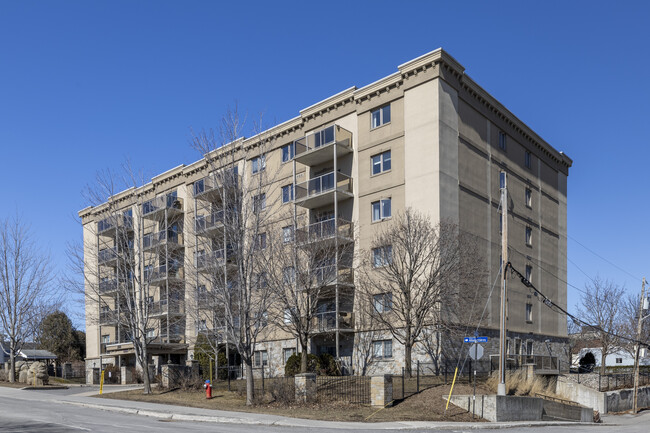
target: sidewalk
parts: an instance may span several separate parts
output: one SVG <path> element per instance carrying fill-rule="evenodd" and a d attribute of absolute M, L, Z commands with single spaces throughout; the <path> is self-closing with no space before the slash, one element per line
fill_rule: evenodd
<path fill-rule="evenodd" d="M 91 391 L 80 394 L 63 396 L 48 394 L 47 391 L 41 392 L 5 388 L 0 390 L 1 394 L 18 399 L 47 401 L 56 404 L 65 404 L 113 412 L 145 416 L 168 420 L 197 422 L 295 427 L 310 428 L 322 428 L 346 430 L 357 430 L 370 428 L 378 430 L 439 429 L 487 429 L 525 427 L 595 425 L 591 423 L 557 422 L 553 421 L 521 422 L 485 423 L 464 423 L 417 421 L 404 421 L 373 423 L 324 421 L 293 418 L 281 416 L 255 413 L 234 412 L 131 401 L 93 398 L 88 394 L 96 394 Z M 616 425 L 608 423 L 609 426 Z"/>

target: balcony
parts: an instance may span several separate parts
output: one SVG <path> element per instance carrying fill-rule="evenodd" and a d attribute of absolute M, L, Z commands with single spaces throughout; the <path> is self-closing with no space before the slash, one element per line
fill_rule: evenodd
<path fill-rule="evenodd" d="M 195 182 L 193 192 L 194 198 L 198 200 L 203 200 L 211 202 L 216 202 L 223 201 L 225 191 L 224 187 L 230 185 L 236 189 L 240 182 L 240 177 L 234 171 L 228 171 L 225 173 L 221 173 L 217 175 L 207 176 Z"/>
<path fill-rule="evenodd" d="M 169 194 L 157 197 L 142 204 L 142 214 L 144 218 L 154 219 L 159 218 L 166 213 L 168 217 L 179 215 L 183 213 L 183 204 L 182 199 L 178 198 L 176 194 Z"/>
<path fill-rule="evenodd" d="M 299 163 L 310 166 L 315 166 L 334 159 L 343 156 L 352 152 L 352 133 L 337 125 L 333 125 L 294 141 L 295 151 L 295 155 L 294 159 Z"/>
<path fill-rule="evenodd" d="M 118 287 L 118 282 L 117 278 L 111 278 L 109 279 L 105 279 L 99 282 L 99 292 L 102 296 L 103 295 L 111 294 L 117 291 Z"/>
<path fill-rule="evenodd" d="M 159 301 L 153 302 L 149 304 L 149 315 L 153 317 L 157 316 L 170 315 L 180 315 L 184 314 L 184 302 L 176 300 L 169 302 L 165 299 Z"/>
<path fill-rule="evenodd" d="M 133 220 L 132 216 L 128 215 L 120 215 L 116 216 L 108 217 L 102 220 L 97 223 L 97 231 L 100 236 L 114 237 L 117 228 L 128 230 L 133 230 Z"/>
<path fill-rule="evenodd" d="M 326 312 L 317 313 L 312 320 L 312 329 L 316 332 L 322 333 L 323 332 L 329 332 L 337 330 L 336 323 L 336 312 L 332 311 Z M 353 312 L 343 312 L 339 311 L 339 323 L 338 330 L 354 330 Z"/>
<path fill-rule="evenodd" d="M 212 237 L 218 229 L 223 227 L 224 216 L 224 212 L 222 209 L 221 211 L 213 212 L 208 215 L 197 215 L 195 222 L 195 231 L 198 236 L 203 236 Z"/>
<path fill-rule="evenodd" d="M 117 323 L 118 315 L 117 311 L 112 310 L 109 310 L 105 311 L 101 311 L 100 314 L 99 321 L 100 325 L 114 325 Z"/>
<path fill-rule="evenodd" d="M 354 284 L 353 271 L 350 266 L 339 263 L 338 265 L 334 264 L 324 266 L 313 269 L 310 276 L 309 283 L 312 288 L 323 287 L 328 287 L 338 285 L 352 286 Z"/>
<path fill-rule="evenodd" d="M 107 248 L 99 251 L 98 256 L 98 262 L 100 265 L 113 266 L 117 264 L 117 250 L 114 248 Z"/>
<path fill-rule="evenodd" d="M 340 218 L 336 219 L 331 219 L 315 223 L 296 229 L 296 239 L 299 244 L 311 244 L 316 242 L 321 243 L 330 244 L 337 240 L 346 243 L 353 241 L 353 226 L 352 222 Z"/>
<path fill-rule="evenodd" d="M 184 278 L 184 271 L 183 267 L 176 264 L 171 264 L 169 265 L 163 265 L 156 268 L 149 269 L 145 269 L 144 277 L 148 281 L 150 285 L 161 286 L 168 282 L 171 284 L 178 284 L 183 282 Z"/>
<path fill-rule="evenodd" d="M 345 200 L 353 197 L 352 180 L 349 176 L 339 172 L 329 172 L 296 185 L 295 190 L 295 203 L 300 206 L 311 209 L 333 204 L 335 199 L 339 201 Z"/>
<path fill-rule="evenodd" d="M 164 230 L 156 233 L 150 233 L 143 236 L 143 250 L 148 250 L 156 248 L 163 248 L 166 246 L 170 249 L 180 248 L 183 246 L 182 235 L 174 231 Z"/>
<path fill-rule="evenodd" d="M 208 253 L 200 254 L 195 257 L 195 266 L 199 272 L 208 273 L 214 272 L 218 268 L 223 266 L 226 262 L 226 256 L 225 249 L 217 249 L 219 250 L 214 250 Z"/>

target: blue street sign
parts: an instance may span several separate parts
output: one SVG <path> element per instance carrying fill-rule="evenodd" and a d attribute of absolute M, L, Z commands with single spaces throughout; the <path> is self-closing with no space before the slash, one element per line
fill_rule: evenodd
<path fill-rule="evenodd" d="M 465 337 L 464 339 L 464 343 L 487 343 L 488 341 L 488 337 Z"/>

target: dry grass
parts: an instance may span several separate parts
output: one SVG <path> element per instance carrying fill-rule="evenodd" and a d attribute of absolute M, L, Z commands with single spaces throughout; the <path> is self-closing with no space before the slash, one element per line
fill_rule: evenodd
<path fill-rule="evenodd" d="M 268 396 L 264 400 L 253 406 L 246 406 L 244 398 L 236 392 L 219 391 L 213 392 L 213 399 L 206 401 L 204 391 L 191 391 L 175 390 L 163 392 L 158 391 L 150 395 L 144 395 L 141 390 L 133 390 L 102 395 L 100 398 L 122 399 L 229 411 L 262 413 L 299 418 L 338 421 L 356 421 L 379 422 L 408 420 L 413 421 L 454 421 L 463 422 L 472 421 L 472 414 L 451 404 L 445 413 L 446 398 L 451 387 L 442 385 L 433 387 L 406 399 L 393 407 L 380 410 L 375 407 L 338 402 L 321 401 L 313 404 L 305 405 L 275 401 Z M 462 384 L 454 388 L 454 394 L 472 394 L 472 386 Z M 477 393 L 485 394 L 490 391 L 480 384 L 477 389 Z"/>
<path fill-rule="evenodd" d="M 506 395 L 531 396 L 539 394 L 555 397 L 559 397 L 555 392 L 555 383 L 540 376 L 535 376 L 529 379 L 525 370 L 518 370 L 511 373 L 506 373 Z M 496 394 L 498 383 L 498 377 L 494 375 L 487 380 L 486 384 L 492 394 Z"/>

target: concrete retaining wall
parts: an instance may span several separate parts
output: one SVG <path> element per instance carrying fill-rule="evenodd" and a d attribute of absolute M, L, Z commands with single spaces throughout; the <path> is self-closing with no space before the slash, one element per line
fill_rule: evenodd
<path fill-rule="evenodd" d="M 608 404 L 605 393 L 598 391 L 577 383 L 564 380 L 559 376 L 556 385 L 556 393 L 566 399 L 577 403 L 583 406 L 598 410 L 602 415 L 608 412 Z"/>
<path fill-rule="evenodd" d="M 476 399 L 476 415 L 493 422 L 520 421 L 560 420 L 589 422 L 593 421 L 593 412 L 591 408 L 584 408 L 532 397 L 514 396 L 478 395 Z M 472 395 L 458 395 L 451 398 L 452 403 L 472 413 Z"/>
<path fill-rule="evenodd" d="M 624 390 L 612 391 L 605 393 L 606 397 L 607 408 L 609 412 L 623 412 L 633 410 L 633 400 L 634 396 L 633 389 L 626 389 Z M 640 409 L 650 407 L 650 387 L 639 387 L 638 392 L 637 407 Z"/>

